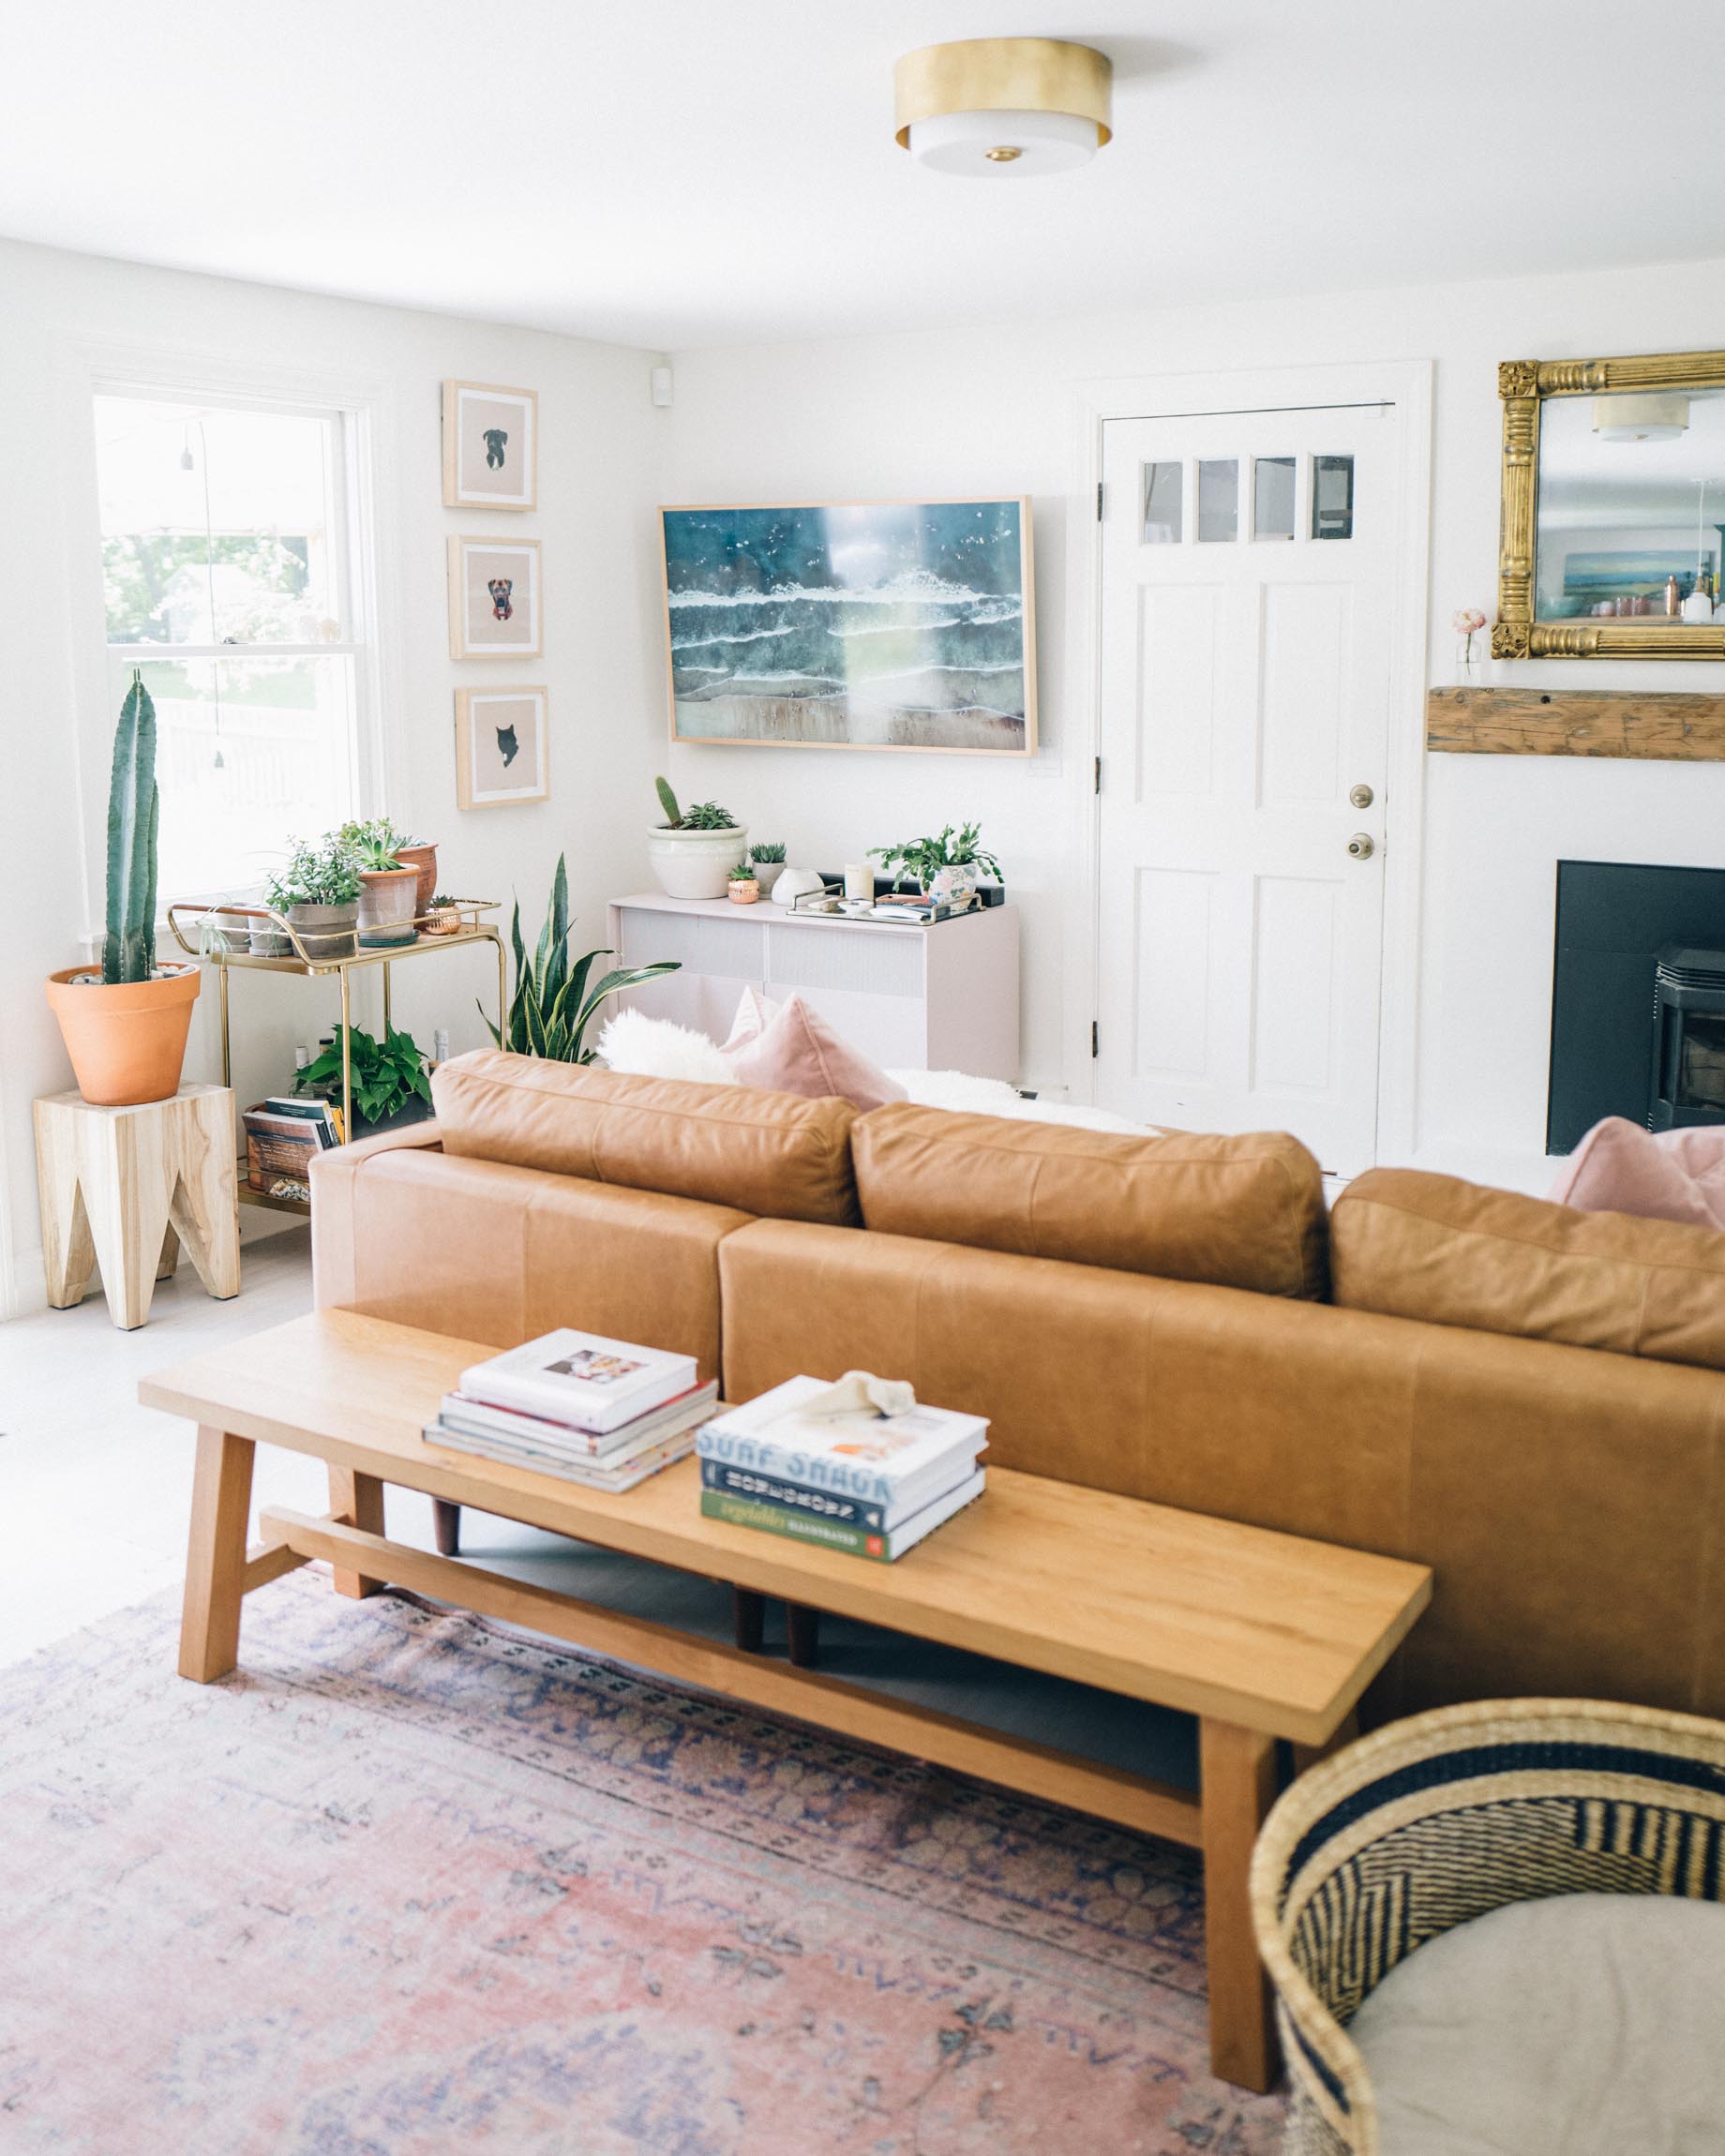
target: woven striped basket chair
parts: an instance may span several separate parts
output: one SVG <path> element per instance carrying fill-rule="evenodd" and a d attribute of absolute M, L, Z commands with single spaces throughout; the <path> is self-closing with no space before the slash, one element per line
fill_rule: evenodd
<path fill-rule="evenodd" d="M 1657 1711 L 1585 1701 L 1522 1699 L 1443 1708 L 1387 1727 L 1310 1770 L 1285 1791 L 1268 1816 L 1254 1851 L 1250 1890 L 1257 1940 L 1273 1984 L 1291 2089 L 1286 2156 L 1380 2156 L 1378 2112 L 1363 2060 L 1346 2030 L 1362 2001 L 1398 1963 L 1437 1935 L 1510 1903 L 1572 1894 L 1621 1893 L 1725 1900 L 1725 1724 Z"/>

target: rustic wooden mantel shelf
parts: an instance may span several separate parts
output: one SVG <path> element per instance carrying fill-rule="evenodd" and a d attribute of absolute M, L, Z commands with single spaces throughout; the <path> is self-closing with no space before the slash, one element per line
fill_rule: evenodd
<path fill-rule="evenodd" d="M 1433 688 L 1427 696 L 1427 746 L 1447 753 L 1629 758 L 1648 760 L 1725 760 L 1725 695 L 1657 692 L 1541 691 L 1528 688 Z"/>

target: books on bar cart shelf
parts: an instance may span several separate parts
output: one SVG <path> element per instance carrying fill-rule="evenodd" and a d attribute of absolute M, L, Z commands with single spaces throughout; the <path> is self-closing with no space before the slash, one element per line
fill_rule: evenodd
<path fill-rule="evenodd" d="M 689 1454 L 718 1394 L 715 1382 L 697 1383 L 695 1358 L 563 1328 L 462 1372 L 457 1392 L 444 1396 L 437 1420 L 424 1429 L 427 1442 L 561 1477 L 594 1489 L 619 1494 Z M 499 1402 L 499 1392 L 536 1403 L 532 1409 Z M 635 1410 L 621 1420 L 615 1411 L 619 1402 Z"/>
<path fill-rule="evenodd" d="M 825 1380 L 800 1376 L 737 1408 L 724 1410 L 701 1429 L 696 1445 L 701 1460 L 701 1510 L 705 1516 L 890 1563 L 982 1493 L 985 1479 L 977 1457 L 986 1445 L 987 1418 L 918 1404 L 890 1414 L 870 1407 L 818 1414 L 806 1411 L 835 1388 Z"/>

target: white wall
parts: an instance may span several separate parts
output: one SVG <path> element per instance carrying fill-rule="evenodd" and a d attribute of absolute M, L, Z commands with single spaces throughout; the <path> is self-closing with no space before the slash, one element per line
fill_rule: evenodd
<path fill-rule="evenodd" d="M 1062 322 L 958 325 L 938 334 L 679 354 L 668 500 L 682 502 L 1030 493 L 1035 497 L 1043 752 L 1029 768 L 974 759 L 680 747 L 668 754 L 679 790 L 725 799 L 759 836 L 783 836 L 795 855 L 833 864 L 874 844 L 978 815 L 1026 911 L 1025 1078 L 1087 1083 L 1088 992 L 1064 978 L 1072 912 L 1088 905 L 1072 849 L 1090 777 L 1088 719 L 1073 663 L 1088 597 L 1068 590 L 1068 520 L 1090 507 L 1075 500 L 1074 387 L 1106 378 L 1388 359 L 1436 360 L 1430 669 L 1434 684 L 1456 679 L 1451 614 L 1464 605 L 1495 611 L 1499 427 L 1496 362 L 1710 347 L 1725 341 L 1725 262 Z M 1725 864 L 1725 766 L 1441 756 L 1429 758 L 1415 1158 L 1426 1164 L 1541 1187 L 1555 861 L 1563 856 Z M 1547 686 L 1725 689 L 1718 666 L 1568 662 L 1495 668 L 1497 678 Z"/>
<path fill-rule="evenodd" d="M 72 1082 L 41 981 L 85 955 L 79 938 L 98 922 L 99 894 L 88 887 L 84 806 L 100 815 L 112 714 L 91 709 L 90 663 L 103 638 L 87 446 L 75 438 L 93 352 L 121 344 L 152 348 L 158 365 L 183 353 L 192 384 L 201 365 L 347 381 L 377 400 L 385 638 L 392 642 L 384 783 L 373 806 L 439 841 L 442 883 L 465 894 L 521 897 L 530 935 L 535 933 L 557 852 L 567 849 L 580 932 L 601 941 L 606 897 L 642 879 L 638 827 L 649 820 L 652 743 L 641 715 L 658 708 L 660 651 L 652 519 L 666 420 L 649 402 L 650 353 L 486 324 L 316 298 L 0 242 L 0 410 L 7 415 L 0 543 L 0 696 L 6 757 L 0 789 L 0 1287 L 9 1249 L 15 1308 L 41 1299 L 30 1100 Z M 441 507 L 440 384 L 445 376 L 524 385 L 540 391 L 540 513 L 529 517 Z M 444 535 L 487 528 L 542 538 L 546 594 L 544 659 L 456 663 L 447 656 Z M 458 682 L 544 682 L 549 688 L 551 800 L 544 805 L 457 813 L 452 691 Z M 288 1083 L 291 1047 L 335 1023 L 334 986 L 235 977 L 234 1016 L 253 1022 L 236 1081 L 248 1099 Z M 398 966 L 397 1017 L 428 1045 L 432 1026 L 447 1024 L 457 1049 L 484 1041 L 473 996 L 495 994 L 495 969 L 480 951 Z M 201 999 L 187 1075 L 217 1077 L 213 984 Z"/>

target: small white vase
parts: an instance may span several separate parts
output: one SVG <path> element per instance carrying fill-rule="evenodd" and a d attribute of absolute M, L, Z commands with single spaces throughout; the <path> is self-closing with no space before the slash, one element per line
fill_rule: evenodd
<path fill-rule="evenodd" d="M 823 880 L 817 871 L 786 865 L 771 894 L 772 904 L 788 907 L 797 896 L 819 891 L 824 888 Z"/>
<path fill-rule="evenodd" d="M 747 831 L 739 826 L 713 830 L 689 830 L 667 826 L 650 827 L 648 847 L 650 866 L 667 896 L 691 900 L 725 899 L 731 868 L 746 854 Z"/>

